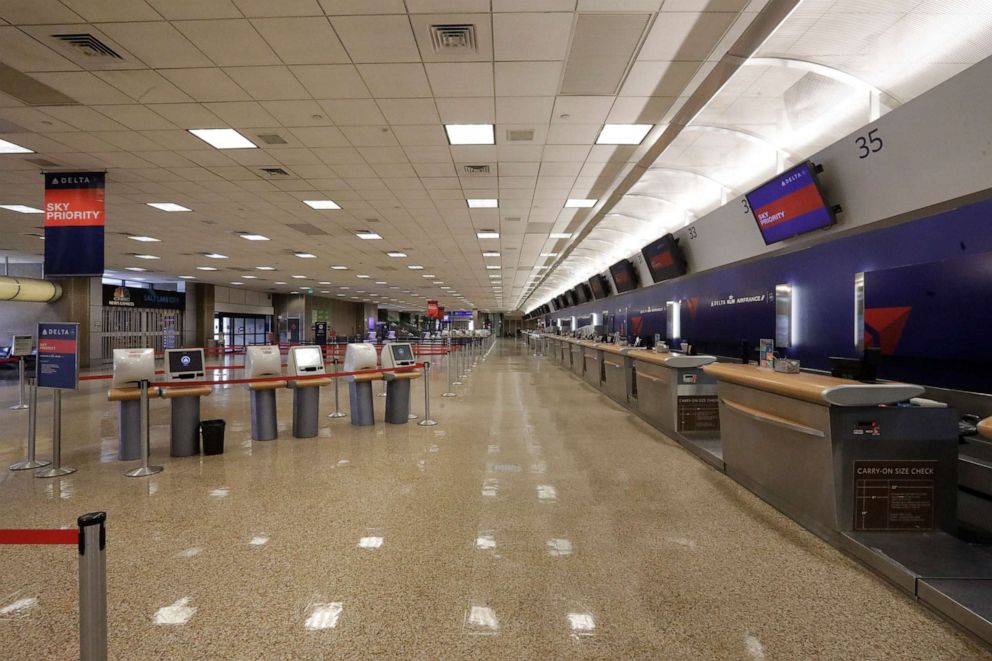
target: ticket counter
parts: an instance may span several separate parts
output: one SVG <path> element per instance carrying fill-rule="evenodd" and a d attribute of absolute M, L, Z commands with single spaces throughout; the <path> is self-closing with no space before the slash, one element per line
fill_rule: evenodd
<path fill-rule="evenodd" d="M 584 357 L 584 346 L 577 340 L 572 339 L 570 342 L 571 370 L 576 376 L 583 377 L 584 373 L 585 360 Z"/>
<path fill-rule="evenodd" d="M 747 365 L 716 363 L 703 367 L 704 373 L 717 380 L 723 454 L 727 474 L 808 528 L 835 542 L 846 531 L 905 532 L 943 530 L 953 534 L 956 520 L 957 413 L 952 409 L 897 405 L 923 393 L 923 387 L 898 383 L 865 383 L 810 373 L 786 374 Z"/>
<path fill-rule="evenodd" d="M 584 341 L 580 343 L 584 363 L 583 376 L 586 382 L 598 389 L 601 387 L 602 375 L 601 351 L 596 343 Z"/>
<path fill-rule="evenodd" d="M 611 399 L 625 406 L 630 403 L 633 391 L 632 380 L 633 376 L 632 363 L 629 353 L 632 348 L 606 344 L 601 344 L 602 377 L 603 377 L 601 389 Z"/>
<path fill-rule="evenodd" d="M 634 362 L 637 386 L 637 409 L 640 414 L 663 431 L 685 433 L 708 432 L 715 435 L 720 431 L 716 379 L 702 371 L 703 366 L 716 362 L 716 357 L 703 355 L 694 356 L 668 352 L 657 352 L 641 349 L 634 349 L 628 355 Z"/>

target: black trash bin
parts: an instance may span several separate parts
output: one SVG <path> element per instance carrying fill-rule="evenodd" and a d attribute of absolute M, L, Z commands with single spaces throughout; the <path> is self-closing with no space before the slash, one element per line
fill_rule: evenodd
<path fill-rule="evenodd" d="M 213 455 L 222 454 L 224 449 L 224 441 L 225 421 L 222 419 L 214 420 L 203 420 L 200 424 L 202 439 L 202 449 L 204 455 Z"/>

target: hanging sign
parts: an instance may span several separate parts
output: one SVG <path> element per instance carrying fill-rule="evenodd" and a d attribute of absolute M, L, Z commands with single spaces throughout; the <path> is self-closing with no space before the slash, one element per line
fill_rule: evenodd
<path fill-rule="evenodd" d="M 61 172 L 57 173 L 45 173 L 45 250 L 44 273 L 46 277 L 59 276 L 101 276 L 104 270 L 105 180 L 105 172 Z"/>
<path fill-rule="evenodd" d="M 37 382 L 38 387 L 56 389 L 75 390 L 78 386 L 78 377 L 79 323 L 38 323 Z"/>

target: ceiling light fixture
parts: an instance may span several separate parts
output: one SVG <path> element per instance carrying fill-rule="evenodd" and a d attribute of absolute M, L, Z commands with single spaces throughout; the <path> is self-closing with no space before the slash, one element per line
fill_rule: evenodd
<path fill-rule="evenodd" d="M 24 214 L 37 214 L 44 213 L 43 210 L 23 205 L 13 204 L 15 205 L 0 205 L 0 208 L 7 210 L 16 212 Z"/>
<path fill-rule="evenodd" d="M 215 267 L 205 266 L 198 266 L 197 269 L 203 271 L 215 271 L 219 270 Z"/>
<path fill-rule="evenodd" d="M 500 252 L 494 251 L 487 251 L 482 253 L 483 258 L 484 257 L 500 257 Z"/>
<path fill-rule="evenodd" d="M 266 271 L 272 271 L 276 270 L 276 268 L 271 266 L 257 266 L 255 267 L 257 270 Z"/>
<path fill-rule="evenodd" d="M 295 279 L 306 279 L 306 276 L 304 275 L 292 275 L 291 277 Z"/>
<path fill-rule="evenodd" d="M 596 140 L 596 144 L 615 145 L 636 145 L 640 144 L 649 131 L 653 128 L 654 124 L 605 124 Z"/>
<path fill-rule="evenodd" d="M 178 278 L 186 280 L 196 279 L 196 277 L 195 276 L 185 275 L 179 275 Z"/>
<path fill-rule="evenodd" d="M 369 230 L 356 231 L 356 235 L 359 239 L 366 240 L 380 240 L 383 238 L 378 234 Z"/>
<path fill-rule="evenodd" d="M 359 274 L 355 277 L 362 279 L 369 279 L 371 276 L 363 274 Z"/>
<path fill-rule="evenodd" d="M 251 241 L 269 241 L 270 239 L 264 235 L 256 234 L 244 233 L 239 234 L 240 238 Z"/>
<path fill-rule="evenodd" d="M 498 200 L 490 198 L 468 198 L 467 203 L 469 208 L 498 208 Z"/>
<path fill-rule="evenodd" d="M 331 200 L 304 200 L 303 203 L 314 209 L 319 210 L 340 210 L 341 208 L 337 203 Z"/>
<path fill-rule="evenodd" d="M 146 203 L 146 205 L 167 212 L 189 212 L 192 210 L 176 203 L 166 202 L 159 202 L 155 203 Z"/>
<path fill-rule="evenodd" d="M 295 252 L 293 253 L 297 258 L 308 259 L 315 259 L 317 256 L 311 253 L 301 252 Z"/>
<path fill-rule="evenodd" d="M 157 256 L 148 254 L 134 254 L 133 256 L 136 258 L 148 260 L 154 260 L 161 259 Z"/>
<path fill-rule="evenodd" d="M 495 230 L 488 229 L 477 232 L 477 238 L 482 239 L 498 239 L 500 235 Z"/>
<path fill-rule="evenodd" d="M 388 257 L 395 258 L 404 258 L 408 256 L 406 253 L 397 251 L 390 251 L 386 253 Z"/>
<path fill-rule="evenodd" d="M 145 272 L 147 269 L 139 267 L 125 267 L 125 270 L 129 271 L 140 272 Z"/>
<path fill-rule="evenodd" d="M 490 145 L 495 144 L 494 124 L 445 124 L 445 131 L 450 145 Z"/>
<path fill-rule="evenodd" d="M 572 234 L 570 233 L 553 233 L 549 234 L 549 239 L 567 239 L 571 238 Z"/>
<path fill-rule="evenodd" d="M 424 268 L 423 266 L 419 265 L 410 265 L 409 264 L 408 269 L 413 270 L 423 270 Z"/>
<path fill-rule="evenodd" d="M 565 208 L 588 208 L 593 207 L 597 203 L 598 199 L 588 199 L 568 198 L 565 204 Z"/>
<path fill-rule="evenodd" d="M 347 270 L 348 268 L 347 266 L 339 265 L 335 265 L 331 266 L 332 271 L 333 270 Z"/>
<path fill-rule="evenodd" d="M 161 240 L 153 237 L 147 236 L 136 236 L 130 235 L 126 238 L 136 241 L 141 242 L 161 242 Z"/>
<path fill-rule="evenodd" d="M 258 147 L 235 129 L 226 129 L 188 129 L 188 132 L 214 147 L 218 149 L 253 149 Z"/>
<path fill-rule="evenodd" d="M 215 259 L 226 259 L 229 258 L 225 255 L 217 253 L 205 253 L 204 256 L 208 258 Z"/>
<path fill-rule="evenodd" d="M 9 154 L 32 153 L 36 153 L 32 150 L 21 146 L 5 140 L 0 140 L 0 154 Z"/>

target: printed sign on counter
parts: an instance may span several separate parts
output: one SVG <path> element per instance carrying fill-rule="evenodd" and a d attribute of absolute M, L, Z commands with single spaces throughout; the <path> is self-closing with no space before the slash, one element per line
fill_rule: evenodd
<path fill-rule="evenodd" d="M 720 431 L 719 419 L 719 410 L 718 397 L 714 395 L 699 395 L 685 396 L 679 395 L 677 399 L 678 431 L 683 432 Z"/>
<path fill-rule="evenodd" d="M 855 460 L 854 465 L 854 531 L 930 530 L 934 528 L 935 507 L 934 502 L 936 471 L 938 462 L 926 460 Z"/>
<path fill-rule="evenodd" d="M 79 323 L 38 323 L 38 332 L 37 387 L 57 389 L 74 390 L 78 387 L 78 335 Z"/>

